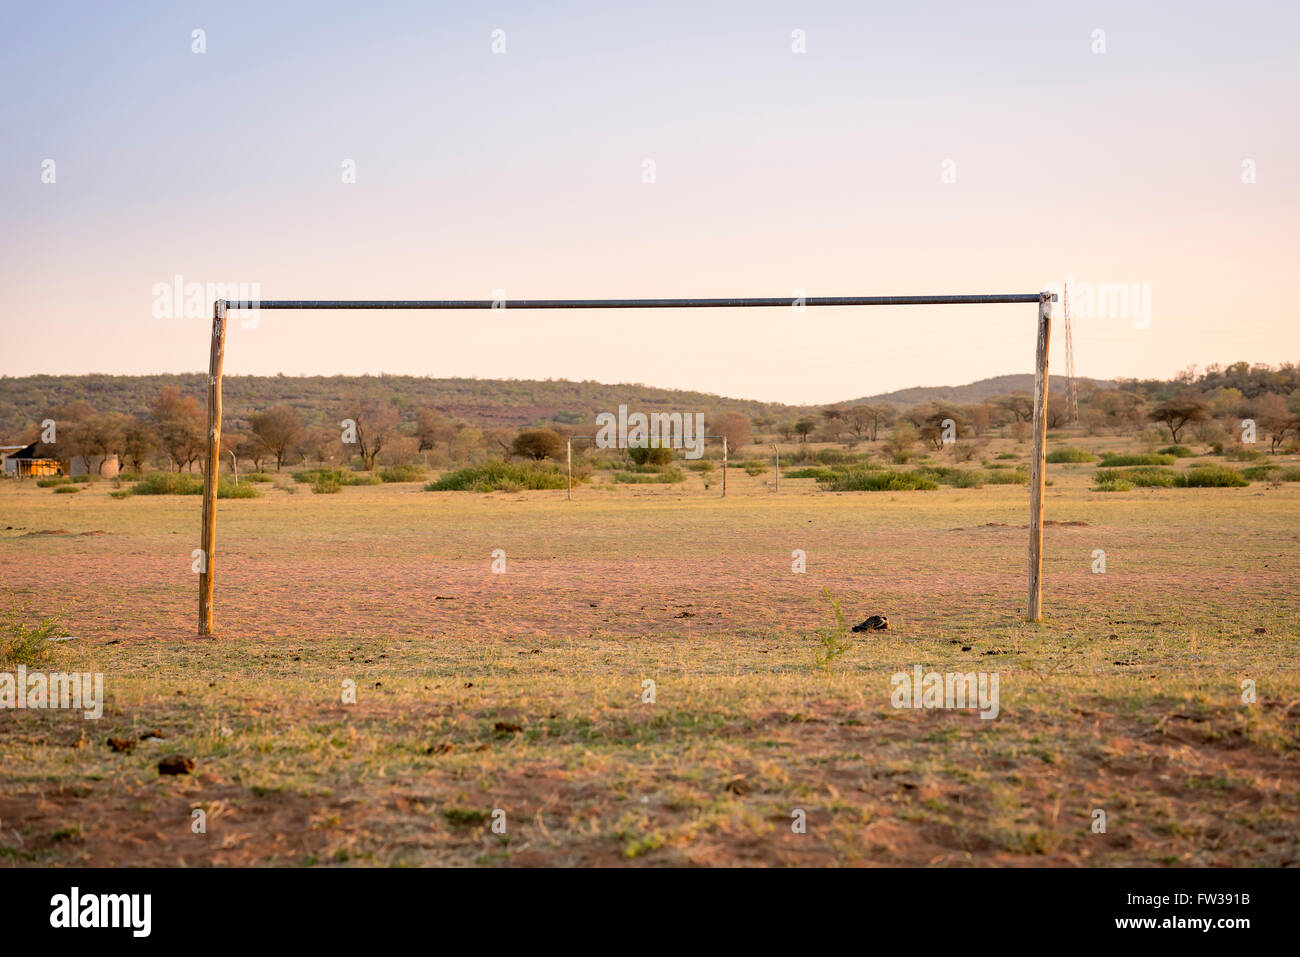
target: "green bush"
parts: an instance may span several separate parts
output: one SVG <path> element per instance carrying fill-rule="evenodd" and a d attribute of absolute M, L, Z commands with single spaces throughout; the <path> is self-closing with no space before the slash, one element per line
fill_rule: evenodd
<path fill-rule="evenodd" d="M 188 495 L 197 495 L 202 494 L 204 483 L 201 477 L 185 473 L 159 472 L 150 474 L 129 489 L 110 493 L 114 498 L 124 498 L 130 495 L 158 495 L 165 494 Z M 259 492 L 250 484 L 246 483 L 236 486 L 231 479 L 222 478 L 218 480 L 217 497 L 221 499 L 258 497 Z"/>
<path fill-rule="evenodd" d="M 674 468 L 668 468 L 652 473 L 638 473 L 622 471 L 616 472 L 611 479 L 615 482 L 621 484 L 669 484 L 684 481 L 686 476 L 681 470 Z"/>
<path fill-rule="evenodd" d="M 331 472 L 323 471 L 315 478 L 311 485 L 312 490 L 314 494 L 336 494 L 341 492 L 342 484 L 339 478 Z"/>
<path fill-rule="evenodd" d="M 77 493 L 81 491 L 80 486 L 71 484 L 64 484 L 55 487 L 53 491 L 57 494 L 66 493 Z"/>
<path fill-rule="evenodd" d="M 1133 484 L 1127 480 L 1115 477 L 1109 477 L 1103 480 L 1099 480 L 1097 485 L 1093 489 L 1096 491 L 1108 492 L 1121 491 L 1128 491 L 1134 488 Z"/>
<path fill-rule="evenodd" d="M 856 471 L 838 474 L 829 481 L 823 480 L 828 491 L 887 491 L 932 490 L 939 488 L 937 483 L 915 471 Z"/>
<path fill-rule="evenodd" d="M 1181 445 L 1172 445 L 1158 450 L 1159 454 L 1169 455 L 1178 458 L 1192 457 L 1195 453 L 1188 447 Z"/>
<path fill-rule="evenodd" d="M 984 480 L 988 485 L 1027 485 L 1030 480 L 1030 473 L 1018 469 L 1011 471 L 994 471 L 985 475 Z"/>
<path fill-rule="evenodd" d="M 425 470 L 419 466 L 410 464 L 403 464 L 386 467 L 380 471 L 379 476 L 383 483 L 396 483 L 422 481 L 425 477 Z"/>
<path fill-rule="evenodd" d="M 48 476 L 37 480 L 36 485 L 41 488 L 49 488 L 69 483 L 69 478 L 62 476 Z"/>
<path fill-rule="evenodd" d="M 1047 463 L 1083 463 L 1095 461 L 1096 456 L 1085 450 L 1077 447 L 1068 446 L 1052 450 L 1046 457 Z"/>
<path fill-rule="evenodd" d="M 1147 453 L 1143 454 L 1105 454 L 1099 464 L 1104 468 L 1143 466 L 1166 466 L 1175 464 L 1175 457 L 1167 454 Z"/>
<path fill-rule="evenodd" d="M 68 636 L 68 632 L 58 624 L 58 618 L 46 617 L 36 626 L 30 627 L 26 624 L 18 611 L 8 611 L 0 623 L 0 667 L 10 667 L 19 665 L 32 666 L 41 664 L 53 657 L 50 639 Z"/>
<path fill-rule="evenodd" d="M 1239 472 L 1226 466 L 1220 465 L 1205 465 L 1192 468 L 1178 476 L 1177 484 L 1182 487 L 1240 487 L 1250 485 L 1249 481 Z"/>
<path fill-rule="evenodd" d="M 631 447 L 626 451 L 634 464 L 640 466 L 658 466 L 667 465 L 673 462 L 675 458 L 675 450 L 668 446 L 651 447 L 647 446 L 644 447 Z"/>
<path fill-rule="evenodd" d="M 99 481 L 99 476 L 91 474 L 83 474 L 81 475 L 71 476 L 69 480 L 74 483 L 87 484 Z"/>
<path fill-rule="evenodd" d="M 464 468 L 451 472 L 423 486 L 425 491 L 464 491 L 487 492 L 500 490 L 509 491 L 548 489 L 564 489 L 567 485 L 566 474 L 557 465 L 550 463 L 510 463 L 498 460 L 492 460 L 482 465 Z"/>
<path fill-rule="evenodd" d="M 747 462 L 742 466 L 747 475 L 754 477 L 764 474 L 768 471 L 768 466 L 760 462 Z"/>
<path fill-rule="evenodd" d="M 321 467 L 316 469 L 304 470 L 292 473 L 293 479 L 298 482 L 313 485 L 323 476 L 327 476 L 341 486 L 352 486 L 375 485 L 381 484 L 382 480 L 379 476 L 373 474 L 356 472 L 349 469 Z"/>
<path fill-rule="evenodd" d="M 715 466 L 711 460 L 705 459 L 699 459 L 689 463 L 687 467 L 692 471 L 707 473 L 713 471 Z"/>
<path fill-rule="evenodd" d="M 852 462 L 854 457 L 843 451 L 835 449 L 823 449 L 818 451 L 814 454 L 813 458 L 818 464 L 827 465 L 840 465 Z"/>
<path fill-rule="evenodd" d="M 228 479 L 219 479 L 217 493 L 217 499 L 241 499 L 259 497 L 260 493 L 251 483 L 241 482 L 238 486 Z"/>
<path fill-rule="evenodd" d="M 1274 472 L 1280 471 L 1280 466 L 1274 465 L 1258 465 L 1254 466 L 1249 466 L 1240 470 L 1240 474 L 1245 478 L 1251 481 L 1264 481 L 1269 480 Z"/>
<path fill-rule="evenodd" d="M 1300 467 L 1289 467 L 1282 470 L 1278 477 L 1282 482 L 1300 482 Z"/>
<path fill-rule="evenodd" d="M 1011 460 L 1016 459 L 1019 457 L 1017 453 L 1009 452 L 1002 452 L 995 457 L 999 460 Z"/>
<path fill-rule="evenodd" d="M 784 477 L 797 479 L 806 478 L 811 478 L 822 482 L 829 481 L 841 475 L 846 474 L 844 470 L 818 467 L 805 467 L 784 471 Z"/>
<path fill-rule="evenodd" d="M 1263 460 L 1267 457 L 1261 451 L 1238 446 L 1228 449 L 1223 453 L 1224 457 L 1230 461 L 1253 461 L 1257 462 Z"/>
<path fill-rule="evenodd" d="M 1175 487 L 1177 475 L 1169 468 L 1146 467 L 1122 469 L 1105 469 L 1097 471 L 1096 478 L 1099 486 L 1122 481 L 1131 486 L 1151 487 Z"/>
<path fill-rule="evenodd" d="M 135 484 L 131 490 L 133 494 L 144 495 L 178 494 L 182 495 L 201 494 L 203 487 L 203 479 L 188 473 L 172 472 L 156 472 L 148 475 Z"/>
<path fill-rule="evenodd" d="M 240 476 L 241 480 L 258 483 L 274 483 L 274 476 L 264 472 L 252 472 Z"/>

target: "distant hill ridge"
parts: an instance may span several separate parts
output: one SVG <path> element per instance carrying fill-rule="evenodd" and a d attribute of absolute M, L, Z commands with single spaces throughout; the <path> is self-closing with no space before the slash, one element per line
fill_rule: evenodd
<path fill-rule="evenodd" d="M 1035 378 L 1033 374 L 1009 374 L 979 380 L 965 385 L 953 386 L 916 387 L 850 400 L 844 404 L 873 403 L 887 403 L 902 407 L 907 407 L 929 402 L 947 401 L 957 404 L 971 404 L 980 402 L 999 395 L 1005 395 L 1016 392 L 1032 392 Z M 1098 388 L 1115 388 L 1117 383 L 1113 380 L 1101 380 L 1076 377 L 1076 384 L 1088 383 Z M 1068 381 L 1065 376 L 1052 374 L 1049 383 L 1049 391 L 1065 388 Z"/>
<path fill-rule="evenodd" d="M 390 397 L 409 420 L 418 408 L 431 407 L 481 428 L 519 428 L 553 421 L 578 426 L 594 423 L 597 412 L 614 411 L 621 402 L 643 411 L 701 411 L 711 415 L 734 410 L 752 419 L 762 417 L 789 420 L 814 414 L 823 406 L 797 406 L 635 384 L 605 384 L 592 381 L 443 378 L 389 375 L 367 376 L 261 376 L 227 375 L 223 382 L 225 417 L 237 421 L 279 403 L 295 407 L 308 422 L 324 421 L 342 398 L 359 394 Z M 164 386 L 174 386 L 203 403 L 207 392 L 205 373 L 120 376 L 101 374 L 0 377 L 0 439 L 19 434 L 57 408 L 82 400 L 101 412 L 142 414 Z M 1003 375 L 960 386 L 918 387 L 838 403 L 887 402 L 904 408 L 928 401 L 977 402 L 995 395 L 1033 389 L 1033 375 Z M 1065 377 L 1052 376 L 1052 389 L 1064 388 Z M 1114 382 L 1080 379 L 1111 388 Z"/>

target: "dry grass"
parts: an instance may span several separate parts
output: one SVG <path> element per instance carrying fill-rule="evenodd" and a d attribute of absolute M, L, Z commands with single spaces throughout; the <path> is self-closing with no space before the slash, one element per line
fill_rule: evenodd
<path fill-rule="evenodd" d="M 107 482 L 70 497 L 0 482 L 0 608 L 59 615 L 76 640 L 58 643 L 50 670 L 103 671 L 108 701 L 102 721 L 60 711 L 0 712 L 0 860 L 13 863 L 186 864 L 1294 864 L 1299 860 L 1300 626 L 1300 486 L 1090 492 L 1094 464 L 1051 465 L 1047 517 L 1046 544 L 1045 623 L 1022 623 L 1027 489 L 1012 485 L 924 492 L 825 494 L 810 480 L 784 480 L 779 498 L 758 478 L 732 472 L 725 502 L 693 472 L 681 487 L 580 488 L 568 504 L 562 492 L 422 493 L 415 484 L 347 488 L 331 497 L 264 488 L 262 498 L 220 503 L 216 640 L 194 638 L 197 498 L 109 498 Z M 889 676 L 917 664 L 939 671 L 998 671 L 1002 714 L 891 709 Z M 833 624 L 822 588 L 841 600 L 850 622 L 883 611 L 893 630 L 855 636 L 846 654 L 821 667 L 819 631 Z M 160 778 L 156 761 L 172 751 L 196 758 L 193 775 Z M 165 733 L 125 754 L 109 750 L 106 738 Z M 507 551 L 507 574 L 490 572 L 494 548 Z M 791 573 L 792 549 L 807 552 L 807 574 Z M 1257 682 L 1259 702 L 1242 704 L 1242 680 Z M 206 811 L 207 834 L 192 833 L 192 809 Z M 1105 835 L 1089 828 L 1095 808 L 1108 812 Z M 1107 574 L 1091 573 L 1094 549 L 1106 551 Z M 807 834 L 791 833 L 794 810 L 807 812 Z M 344 680 L 356 682 L 356 704 L 341 703 Z M 493 810 L 505 811 L 506 834 L 491 832 Z M 656 703 L 642 703 L 644 680 L 655 681 Z"/>

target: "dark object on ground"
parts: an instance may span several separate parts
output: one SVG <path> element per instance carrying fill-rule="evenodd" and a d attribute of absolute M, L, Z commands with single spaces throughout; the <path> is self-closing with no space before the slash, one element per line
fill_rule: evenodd
<path fill-rule="evenodd" d="M 852 631 L 857 632 L 888 630 L 889 622 L 887 616 L 881 615 L 872 615 L 858 625 L 853 626 Z"/>
<path fill-rule="evenodd" d="M 158 768 L 160 774 L 171 775 L 187 774 L 193 771 L 195 764 L 194 759 L 178 754 L 174 754 L 165 757 L 159 761 Z"/>
<path fill-rule="evenodd" d="M 134 739 L 125 739 L 109 737 L 106 742 L 113 751 L 118 753 L 125 752 L 130 753 L 135 747 L 137 743 Z"/>

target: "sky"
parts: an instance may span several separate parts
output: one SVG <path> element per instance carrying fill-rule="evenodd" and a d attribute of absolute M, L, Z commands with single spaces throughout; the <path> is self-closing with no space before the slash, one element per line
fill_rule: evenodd
<path fill-rule="evenodd" d="M 1300 127 L 1300 4 L 1276 2 L 1080 3 L 275 3 L 11 4 L 0 40 L 0 375 L 182 372 L 206 369 L 211 308 L 192 316 L 159 291 L 175 283 L 244 284 L 262 298 L 468 299 L 1029 293 L 1071 279 L 1075 372 L 1088 377 L 1167 377 L 1192 364 L 1300 361 Z M 788 403 L 823 403 L 919 385 L 948 385 L 1033 369 L 1034 305 L 950 307 L 561 312 L 267 312 L 229 328 L 227 374 L 400 374 L 634 382 Z M 1052 371 L 1066 371 L 1058 302 Z"/>

